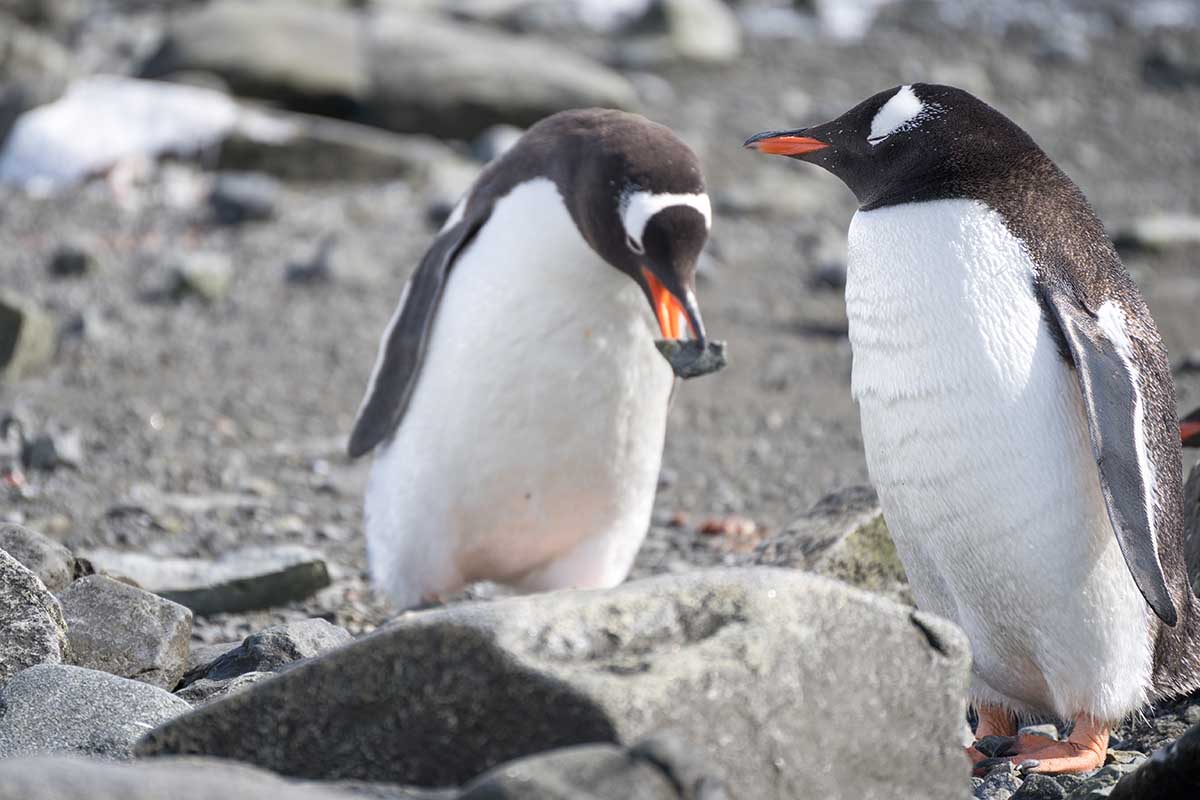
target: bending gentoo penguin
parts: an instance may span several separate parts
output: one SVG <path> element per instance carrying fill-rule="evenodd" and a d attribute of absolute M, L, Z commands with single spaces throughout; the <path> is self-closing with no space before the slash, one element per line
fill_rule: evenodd
<path fill-rule="evenodd" d="M 1009 752 L 1013 761 L 1041 772 L 1085 771 L 1103 764 L 1111 725 L 1153 700 L 1200 686 L 1200 612 L 1187 583 L 1181 528 L 1181 454 L 1173 386 L 1165 350 L 1149 312 L 1096 216 L 1076 186 L 1016 124 L 968 93 L 946 86 L 912 84 L 876 94 L 833 121 L 816 127 L 755 135 L 745 146 L 814 163 L 844 180 L 861 205 L 850 224 L 846 293 L 853 358 L 852 391 L 859 404 L 868 467 L 919 606 L 956 621 L 968 633 L 974 656 L 971 698 L 980 718 L 976 736 L 1014 735 L 1017 715 L 1050 712 L 1075 723 L 1068 741 L 1023 735 Z"/>
<path fill-rule="evenodd" d="M 624 579 L 648 528 L 660 465 L 674 374 L 653 340 L 679 338 L 685 324 L 703 345 L 706 334 L 694 293 L 694 271 L 711 223 L 711 209 L 697 157 L 670 129 L 630 113 L 592 109 L 561 112 L 532 126 L 509 151 L 486 167 L 437 235 L 408 283 L 387 329 L 347 448 L 353 458 L 377 449 L 364 501 L 371 576 L 402 607 L 488 579 L 526 591 L 615 585 Z"/>

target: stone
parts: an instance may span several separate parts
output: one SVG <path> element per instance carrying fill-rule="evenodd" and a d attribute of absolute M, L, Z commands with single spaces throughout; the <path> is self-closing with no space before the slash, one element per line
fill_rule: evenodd
<path fill-rule="evenodd" d="M 446 145 L 428 136 L 398 134 L 368 126 L 310 115 L 244 108 L 239 122 L 221 144 L 217 165 L 222 169 L 263 172 L 288 181 L 372 181 L 402 179 L 421 184 L 429 180 L 437 165 L 465 161 Z"/>
<path fill-rule="evenodd" d="M 1119 779 L 1109 795 L 1110 800 L 1139 800 L 1143 798 L 1161 798 L 1190 796 L 1200 784 L 1200 724 L 1196 724 L 1174 742 L 1157 752 L 1153 756 Z"/>
<path fill-rule="evenodd" d="M 63 664 L 46 664 L 31 667 L 18 674 L 0 688 L 0 759 L 39 754 L 73 752 L 115 759 L 129 759 L 135 742 L 150 729 L 191 709 L 187 703 L 156 687 L 93 670 Z"/>
<path fill-rule="evenodd" d="M 73 278 L 82 277 L 94 269 L 95 265 L 95 259 L 89 248 L 77 242 L 65 242 L 56 248 L 47 263 L 47 271 L 54 278 Z"/>
<path fill-rule="evenodd" d="M 977 800 L 1009 800 L 1022 783 L 1016 772 L 1010 765 L 993 769 L 985 776 L 983 781 L 975 790 L 974 795 Z"/>
<path fill-rule="evenodd" d="M 56 322 L 40 305 L 12 291 L 0 289 L 0 380 L 15 380 L 43 368 L 53 360 L 58 346 L 58 336 Z"/>
<path fill-rule="evenodd" d="M 1142 56 L 1142 77 L 1147 84 L 1160 89 L 1179 90 L 1200 85 L 1200 59 L 1197 55 L 1197 46 L 1200 41 L 1200 33 L 1194 29 L 1184 28 L 1177 30 L 1165 30 L 1159 32 Z"/>
<path fill-rule="evenodd" d="M 337 235 L 332 233 L 323 236 L 312 255 L 305 260 L 289 262 L 285 269 L 285 280 L 289 283 L 295 285 L 313 285 L 331 282 L 334 276 L 333 261 L 333 253 L 338 241 Z"/>
<path fill-rule="evenodd" d="M 216 680 L 201 678 L 191 682 L 175 692 L 177 696 L 193 706 L 198 707 L 246 689 L 262 680 L 271 677 L 272 673 L 266 672 L 248 672 L 228 679 Z"/>
<path fill-rule="evenodd" d="M 200 679 L 217 681 L 226 680 L 252 672 L 274 672 L 297 660 L 314 657 L 349 643 L 353 640 L 348 631 L 318 617 L 271 627 L 248 637 L 238 646 L 222 654 L 210 662 L 200 666 L 186 674 L 182 683 L 183 688 Z"/>
<path fill-rule="evenodd" d="M 662 0 L 661 4 L 666 18 L 668 40 L 675 53 L 689 60 L 712 63 L 729 63 L 737 60 L 742 53 L 741 30 L 736 15 L 723 0 Z"/>
<path fill-rule="evenodd" d="M 1162 252 L 1176 248 L 1193 248 L 1200 243 L 1200 217 L 1183 214 L 1160 213 L 1137 219 L 1116 229 L 1112 236 L 1115 245 L 1120 249 L 1130 251 Z"/>
<path fill-rule="evenodd" d="M 1053 778 L 1047 775 L 1031 774 L 1026 777 L 1015 793 L 1011 795 L 1010 800 L 1064 800 L 1066 793 L 1062 786 Z"/>
<path fill-rule="evenodd" d="M 891 597 L 899 602 L 913 604 L 903 567 L 892 543 L 874 489 L 859 485 L 835 492 L 819 500 L 805 515 L 791 524 L 781 533 L 763 542 L 755 549 L 756 563 L 809 570 Z"/>
<path fill-rule="evenodd" d="M 406 615 L 381 630 L 152 731 L 138 748 L 141 755 L 200 754 L 237 758 L 293 777 L 381 781 L 420 786 L 460 785 L 505 762 L 563 746 L 631 742 L 661 730 L 682 731 L 696 758 L 741 796 L 758 798 L 904 796 L 961 798 L 968 773 L 960 742 L 969 659 L 965 636 L 949 623 L 827 579 L 787 570 L 752 568 L 655 577 L 606 591 L 557 593 L 459 605 Z M 905 759 L 893 759 L 886 770 L 862 770 L 861 754 L 893 750 L 896 741 L 905 741 Z"/>
<path fill-rule="evenodd" d="M 473 156 L 482 163 L 487 163 L 499 157 L 509 150 L 520 138 L 524 132 L 521 128 L 510 125 L 499 124 L 489 127 L 476 137 L 471 146 Z"/>
<path fill-rule="evenodd" d="M 143 554 L 109 550 L 92 550 L 85 555 L 98 570 L 130 579 L 154 593 L 190 608 L 194 613 L 204 615 L 226 612 L 238 612 L 275 607 L 306 599 L 331 584 L 327 565 L 319 551 L 298 546 L 250 548 L 226 552 L 216 559 L 190 558 L 162 558 Z"/>
<path fill-rule="evenodd" d="M 4 144 L 9 131 L 21 114 L 27 110 L 51 101 L 58 97 L 66 86 L 72 71 L 70 54 L 53 39 L 34 30 L 5 14 L 0 5 L 0 145 Z"/>
<path fill-rule="evenodd" d="M 633 86 L 619 74 L 571 50 L 542 39 L 513 36 L 476 26 L 456 24 L 429 16 L 403 13 L 381 13 L 372 18 L 370 26 L 371 89 L 365 113 L 368 121 L 394 131 L 426 133 L 447 138 L 470 138 L 496 124 L 508 124 L 523 128 L 554 112 L 580 107 L 632 108 L 637 100 Z"/>
<path fill-rule="evenodd" d="M 217 175 L 208 198 L 215 222 L 225 225 L 238 225 L 248 222 L 264 221 L 274 218 L 281 188 L 278 180 L 265 174 L 250 172 L 223 172 Z"/>
<path fill-rule="evenodd" d="M 36 532 L 16 524 L 0 523 L 0 549 L 5 551 L 37 576 L 50 592 L 59 592 L 72 582 L 75 576 L 75 558 L 66 547 Z"/>
<path fill-rule="evenodd" d="M 68 629 L 75 665 L 107 672 L 169 690 L 177 685 L 185 670 L 192 625 L 192 614 L 187 608 L 146 591 L 102 575 L 92 575 L 77 580 L 59 595 Z"/>
<path fill-rule="evenodd" d="M 180 256 L 180 260 L 173 268 L 174 279 L 171 293 L 176 299 L 191 295 L 208 302 L 216 302 L 226 297 L 232 285 L 234 274 L 233 263 L 227 254 L 214 251 L 194 251 Z"/>
<path fill-rule="evenodd" d="M 687 749 L 677 740 L 661 736 L 628 749 L 609 744 L 585 745 L 557 750 L 504 764 L 465 787 L 458 800 L 645 800 L 680 800 L 699 797 L 705 800 L 728 800 L 729 796 L 719 782 L 703 773 L 697 765 L 685 763 L 682 773 L 675 769 L 674 758 L 663 759 L 665 754 L 676 758 Z"/>
<path fill-rule="evenodd" d="M 698 340 L 689 339 L 685 340 L 655 340 L 655 345 L 670 365 L 675 375 L 684 380 L 717 372 L 727 365 L 726 350 L 726 341 L 707 340 L 706 346 L 702 349 Z"/>
<path fill-rule="evenodd" d="M 253 799 L 296 800 L 455 800 L 457 791 L 420 791 L 402 787 L 297 783 L 243 764 L 213 759 L 189 758 L 165 758 L 130 763 L 63 755 L 48 755 L 0 760 L 0 797 L 9 800 L 200 800 Z"/>
<path fill-rule="evenodd" d="M 141 77 L 158 78 L 180 72 L 207 72 L 220 76 L 237 95 L 269 100 L 295 110 L 345 117 L 354 114 L 367 94 L 369 78 L 360 19 L 352 11 L 314 8 L 310 5 L 284 2 L 239 2 L 221 0 L 177 17 L 170 23 L 160 48 L 141 67 Z"/>
<path fill-rule="evenodd" d="M 0 685 L 21 671 L 38 664 L 58 664 L 70 657 L 70 647 L 67 634 L 67 627 L 59 601 L 51 594 L 37 576 L 6 551 L 0 548 Z"/>

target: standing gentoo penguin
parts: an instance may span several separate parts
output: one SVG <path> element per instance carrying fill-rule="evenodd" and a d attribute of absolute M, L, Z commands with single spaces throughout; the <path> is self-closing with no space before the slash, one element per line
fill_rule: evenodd
<path fill-rule="evenodd" d="M 1014 735 L 1018 715 L 1050 712 L 1075 723 L 1068 741 L 1021 735 L 1003 754 L 1029 771 L 1080 772 L 1103 764 L 1111 725 L 1151 701 L 1200 685 L 1200 612 L 1188 586 L 1182 546 L 1180 437 L 1167 354 L 1146 306 L 1087 201 L 1075 185 L 1016 124 L 958 88 L 913 83 L 876 94 L 834 121 L 806 129 L 758 134 L 745 144 L 763 152 L 791 156 L 823 167 L 846 182 L 861 206 L 850 223 L 846 297 L 853 357 L 852 390 L 860 408 L 867 464 L 919 606 L 956 621 L 967 633 L 975 656 L 970 694 L 980 720 L 975 736 Z"/>
<path fill-rule="evenodd" d="M 694 271 L 712 219 L 698 158 L 670 129 L 630 113 L 590 108 L 559 113 L 533 125 L 507 153 L 486 167 L 437 235 L 408 283 L 387 330 L 347 449 L 353 458 L 377 448 L 365 498 L 367 546 L 372 577 L 401 607 L 487 579 L 525 591 L 614 586 L 624 579 L 648 528 L 660 465 L 674 374 L 654 344 L 658 335 L 678 340 L 685 324 L 702 344 L 706 337 L 694 292 Z"/>

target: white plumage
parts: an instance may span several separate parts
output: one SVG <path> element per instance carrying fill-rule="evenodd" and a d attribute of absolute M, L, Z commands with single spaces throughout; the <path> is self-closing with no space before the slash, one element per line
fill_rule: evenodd
<path fill-rule="evenodd" d="M 854 358 L 853 391 L 861 409 L 863 435 L 870 472 L 919 606 L 956 621 L 968 633 L 974 652 L 973 700 L 1023 711 L 1052 711 L 1067 719 L 1084 712 L 1099 720 L 1118 720 L 1147 700 L 1152 664 L 1149 611 L 1126 566 L 1107 515 L 1077 379 L 1059 353 L 1034 293 L 1035 265 L 996 212 L 973 200 L 940 200 L 857 212 L 850 226 L 847 301 Z"/>
<path fill-rule="evenodd" d="M 540 178 L 525 182 L 496 202 L 492 215 L 451 269 L 410 405 L 393 439 L 378 448 L 366 495 L 366 528 L 372 576 L 402 607 L 481 579 L 496 580 L 526 591 L 615 585 L 625 577 L 649 524 L 659 469 L 673 375 L 654 345 L 658 327 L 639 285 L 603 260 L 582 240 L 552 180 Z"/>

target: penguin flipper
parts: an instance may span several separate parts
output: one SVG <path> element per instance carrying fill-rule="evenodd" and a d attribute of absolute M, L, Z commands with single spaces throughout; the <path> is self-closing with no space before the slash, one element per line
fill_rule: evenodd
<path fill-rule="evenodd" d="M 1139 590 L 1156 615 L 1169 626 L 1177 622 L 1177 611 L 1167 587 L 1164 571 L 1158 555 L 1153 485 L 1156 478 L 1146 442 L 1151 439 L 1145 430 L 1147 408 L 1139 390 L 1137 370 L 1131 363 L 1131 346 L 1127 336 L 1116 337 L 1068 289 L 1043 285 L 1038 288 L 1039 297 L 1060 342 L 1064 342 L 1078 379 L 1087 415 L 1092 449 L 1099 468 L 1101 486 L 1108 514 L 1125 561 Z"/>
<path fill-rule="evenodd" d="M 457 258 L 471 242 L 490 215 L 490 207 L 481 208 L 440 232 L 426 252 L 406 287 L 398 309 L 382 338 L 375 367 L 348 443 L 348 454 L 352 459 L 364 455 L 395 432 L 405 413 L 419 374 L 432 326 L 448 275 Z"/>

